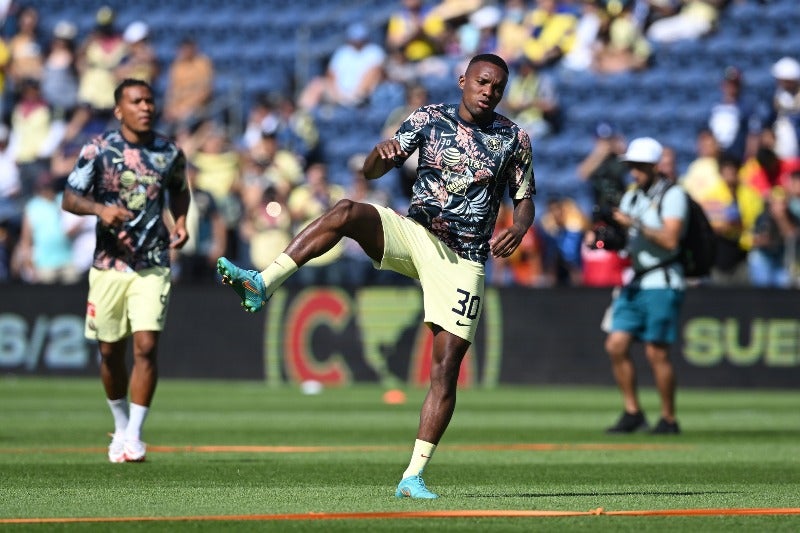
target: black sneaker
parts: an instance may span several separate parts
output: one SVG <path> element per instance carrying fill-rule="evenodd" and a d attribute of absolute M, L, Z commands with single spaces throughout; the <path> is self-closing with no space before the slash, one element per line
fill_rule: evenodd
<path fill-rule="evenodd" d="M 656 426 L 650 433 L 655 435 L 658 434 L 680 434 L 680 429 L 677 421 L 669 422 L 663 418 L 661 418 Z"/>
<path fill-rule="evenodd" d="M 614 426 L 608 428 L 606 432 L 611 434 L 624 433 L 631 433 L 639 431 L 644 431 L 648 429 L 648 425 L 643 412 L 642 411 L 633 414 L 624 412 L 618 421 Z"/>

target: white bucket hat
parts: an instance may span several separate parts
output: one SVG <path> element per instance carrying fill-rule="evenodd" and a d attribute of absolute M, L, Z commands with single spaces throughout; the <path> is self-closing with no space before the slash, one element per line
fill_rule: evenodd
<path fill-rule="evenodd" d="M 655 164 L 659 162 L 663 151 L 662 145 L 654 139 L 649 137 L 637 138 L 631 141 L 625 153 L 620 159 L 627 162 Z"/>

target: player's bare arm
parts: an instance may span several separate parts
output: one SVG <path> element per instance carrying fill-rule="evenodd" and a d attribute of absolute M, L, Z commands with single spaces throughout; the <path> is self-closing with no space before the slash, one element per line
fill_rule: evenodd
<path fill-rule="evenodd" d="M 364 174 L 367 179 L 376 179 L 382 176 L 395 167 L 398 160 L 403 160 L 410 155 L 402 150 L 399 142 L 395 139 L 389 139 L 380 142 L 376 145 L 365 160 L 363 168 Z"/>
<path fill-rule="evenodd" d="M 489 242 L 492 254 L 496 257 L 508 257 L 515 251 L 533 222 L 535 214 L 535 205 L 531 199 L 515 200 L 515 205 L 512 225 L 498 232 Z"/>
<path fill-rule="evenodd" d="M 170 236 L 170 248 L 175 249 L 179 249 L 183 247 L 189 239 L 189 235 L 186 226 L 186 218 L 190 203 L 190 193 L 188 188 L 178 194 L 172 195 L 170 203 L 170 209 L 175 220 L 175 225 Z"/>
<path fill-rule="evenodd" d="M 82 197 L 67 189 L 63 195 L 62 204 L 62 208 L 67 211 L 79 215 L 96 215 L 103 224 L 110 227 L 118 226 L 127 221 L 133 219 L 133 213 L 121 206 L 115 205 L 106 205 L 98 203 L 89 198 Z"/>

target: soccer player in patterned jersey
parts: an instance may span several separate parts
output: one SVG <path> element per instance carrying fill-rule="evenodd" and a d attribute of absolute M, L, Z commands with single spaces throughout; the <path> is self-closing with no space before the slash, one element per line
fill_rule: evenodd
<path fill-rule="evenodd" d="M 151 129 L 156 116 L 152 88 L 142 80 L 126 79 L 119 84 L 114 93 L 115 103 L 114 114 L 121 124 L 119 129 L 106 132 L 84 146 L 68 179 L 62 208 L 75 214 L 98 216 L 93 266 L 90 271 L 85 331 L 87 338 L 97 340 L 101 357 L 100 373 L 116 428 L 108 452 L 108 459 L 114 463 L 145 461 L 146 447 L 140 437 L 157 383 L 157 348 L 160 332 L 164 327 L 170 291 L 170 250 L 182 247 L 187 241 L 186 218 L 190 197 L 185 175 L 186 160 L 184 154 L 175 144 Z M 125 361 L 128 339 L 133 336 L 133 367 L 129 377 Z M 174 219 L 174 227 L 170 230 L 164 222 L 163 211 L 168 206 Z M 130 384 L 130 405 L 127 399 Z"/>
<path fill-rule="evenodd" d="M 461 363 L 475 335 L 483 301 L 485 264 L 490 253 L 497 257 L 508 257 L 518 246 L 535 218 L 532 197 L 535 191 L 529 135 L 510 120 L 494 111 L 502 97 L 510 74 L 504 59 L 490 53 L 474 56 L 457 82 L 463 94 L 459 105 L 436 104 L 423 106 L 410 115 L 392 138 L 378 143 L 364 161 L 364 174 L 369 179 L 378 179 L 419 149 L 419 161 L 409 213 L 406 217 L 380 206 L 343 199 L 294 238 L 284 252 L 263 272 L 241 269 L 223 257 L 218 260 L 218 270 L 241 299 L 246 311 L 258 312 L 277 288 L 304 263 L 328 250 L 344 236 L 356 240 L 378 268 L 392 270 L 420 281 L 423 293 L 424 319 L 434 335 L 430 387 L 421 409 L 419 425 L 412 456 L 395 493 L 397 497 L 436 498 L 423 482 L 422 473 L 451 420 L 455 408 L 457 383 Z M 492 236 L 498 211 L 506 191 L 514 205 L 513 224 Z"/>

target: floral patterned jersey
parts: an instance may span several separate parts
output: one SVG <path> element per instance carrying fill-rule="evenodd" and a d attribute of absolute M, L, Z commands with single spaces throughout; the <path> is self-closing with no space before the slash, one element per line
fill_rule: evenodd
<path fill-rule="evenodd" d="M 463 258 L 484 264 L 489 255 L 489 243 L 505 189 L 513 200 L 529 199 L 535 192 L 535 181 L 533 176 L 531 143 L 528 134 L 506 117 L 496 114 L 492 124 L 484 127 L 466 122 L 458 116 L 458 105 L 436 104 L 421 107 L 409 116 L 400 127 L 394 137 L 408 154 L 419 148 L 419 162 L 408 216 L 421 224 Z"/>
<path fill-rule="evenodd" d="M 121 227 L 114 228 L 98 223 L 96 233 L 97 238 L 93 266 L 102 270 L 137 271 L 155 266 L 169 266 L 169 231 L 161 218 L 167 201 L 167 192 L 175 194 L 187 189 L 185 174 L 186 160 L 182 151 L 164 136 L 156 135 L 148 145 L 136 145 L 126 141 L 118 129 L 105 133 L 83 146 L 75 166 L 67 180 L 67 187 L 79 196 L 90 196 L 99 203 L 124 206 L 133 213 L 133 218 Z"/>

